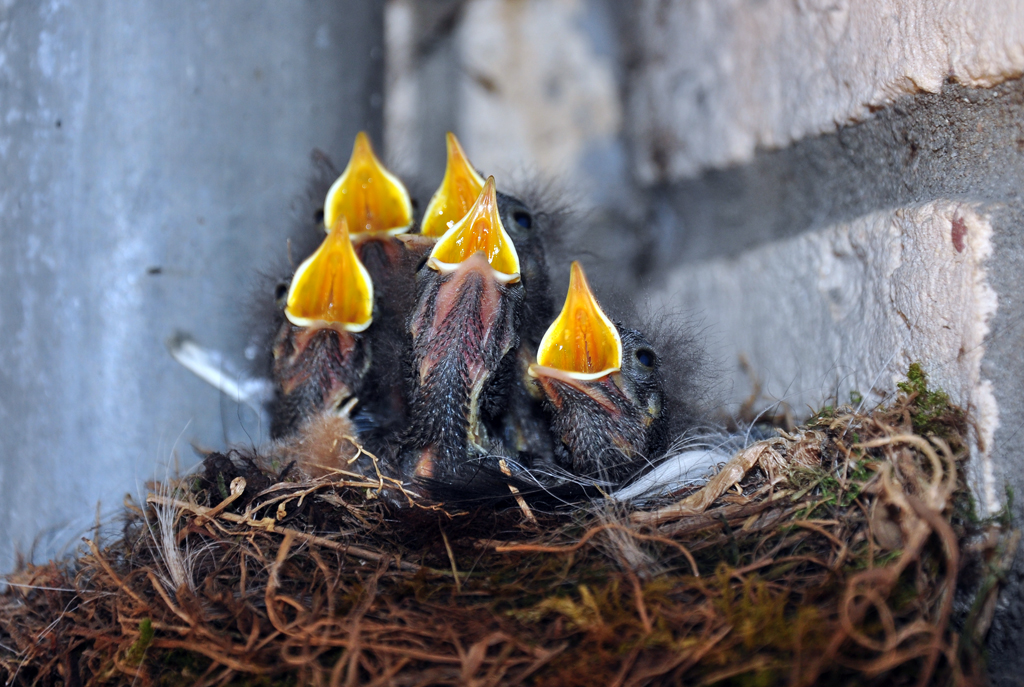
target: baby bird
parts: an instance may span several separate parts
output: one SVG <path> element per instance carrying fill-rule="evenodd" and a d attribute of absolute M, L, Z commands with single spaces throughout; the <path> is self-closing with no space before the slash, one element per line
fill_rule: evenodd
<path fill-rule="evenodd" d="M 351 159 L 326 194 L 322 217 L 328 236 L 316 255 L 320 254 L 320 270 L 306 274 L 304 285 L 296 285 L 312 257 L 303 263 L 292 278 L 285 315 L 274 344 L 272 376 L 280 392 L 272 408 L 271 437 L 278 438 L 297 431 L 303 422 L 319 412 L 331 412 L 352 397 L 359 396 L 361 414 L 375 427 L 382 422 L 398 421 L 404 411 L 400 365 L 405 333 L 404 323 L 412 303 L 414 258 L 394 236 L 410 229 L 414 223 L 411 200 L 403 184 L 379 162 L 364 131 L 356 136 Z M 327 301 L 315 307 L 354 307 L 354 299 L 369 298 L 358 307 L 374 314 L 375 325 L 367 331 L 369 320 L 356 326 L 346 321 L 349 334 L 359 332 L 355 337 L 342 334 L 343 326 L 298 325 L 294 314 L 304 306 L 295 289 Z M 343 227 L 349 249 L 343 252 L 336 228 Z"/>
<path fill-rule="evenodd" d="M 483 189 L 485 181 L 472 165 L 458 140 L 453 133 L 447 132 L 446 137 L 447 159 L 445 173 L 441 183 L 430 199 L 421 221 L 419 235 L 435 241 L 440 238 L 455 224 L 467 215 Z M 422 244 L 432 247 L 432 243 Z"/>
<path fill-rule="evenodd" d="M 469 213 L 455 224 L 437 241 L 417 275 L 419 299 L 408 322 L 413 344 L 409 423 L 399 470 L 407 478 L 440 479 L 460 471 L 469 456 L 488 455 L 502 450 L 488 433 L 488 415 L 499 410 L 484 400 L 493 394 L 497 371 L 507 368 L 518 346 L 522 307 L 525 293 L 517 250 L 501 221 L 494 179 L 489 177 Z"/>
<path fill-rule="evenodd" d="M 496 191 L 498 214 L 519 258 L 521 283 L 525 293 L 519 316 L 520 343 L 514 356 L 504 357 L 501 369 L 497 370 L 481 401 L 489 435 L 500 438 L 510 453 L 528 463 L 534 455 L 550 458 L 550 442 L 538 401 L 519 380 L 525 378 L 528 365 L 534 359 L 537 345 L 553 313 L 547 264 L 541 224 L 527 206 L 518 198 Z M 447 163 L 444 177 L 424 212 L 419 235 L 408 235 L 402 240 L 428 248 L 468 213 L 483 189 L 485 181 L 472 165 L 454 134 L 447 133 Z"/>
<path fill-rule="evenodd" d="M 341 216 L 348 221 L 355 250 L 377 288 L 375 305 L 377 316 L 376 324 L 368 334 L 375 358 L 367 374 L 367 387 L 373 391 L 360 401 L 373 412 L 377 434 L 386 434 L 403 425 L 406 404 L 401 371 L 408 344 L 405 323 L 415 301 L 415 267 L 422 252 L 411 251 L 400 238 L 415 228 L 412 200 L 404 184 L 383 165 L 374 153 L 368 136 L 362 131 L 356 137 L 351 157 L 345 169 L 327 192 L 324 207 L 324 227 L 330 227 Z"/>
<path fill-rule="evenodd" d="M 273 377 L 277 392 L 271 416 L 271 436 L 278 438 L 295 431 L 311 417 L 324 413 L 336 413 L 362 392 L 363 383 L 372 360 L 365 333 L 373 320 L 374 287 L 369 274 L 356 255 L 349 237 L 347 220 L 343 217 L 337 220 L 318 249 L 300 265 L 292 278 L 284 304 L 285 320 L 278 331 L 273 348 Z"/>
<path fill-rule="evenodd" d="M 508 358 L 505 369 L 499 372 L 488 402 L 501 408 L 501 412 L 488 413 L 489 417 L 499 419 L 491 428 L 492 435 L 500 436 L 507 451 L 523 466 L 551 460 L 551 440 L 539 395 L 535 394 L 531 385 L 526 383 L 528 367 L 535 358 L 539 342 L 553 315 L 553 307 L 543 234 L 544 229 L 527 206 L 521 200 L 499 193 L 499 208 L 520 259 L 521 279 L 525 292 L 520 317 L 520 341 L 514 356 Z"/>
<path fill-rule="evenodd" d="M 648 461 L 661 454 L 667 446 L 669 421 L 658 357 L 648 341 L 638 331 L 613 324 L 600 307 L 578 262 L 572 262 L 568 295 L 560 315 L 550 326 L 539 344 L 536 363 L 530 365 L 529 374 L 542 389 L 551 416 L 551 431 L 555 439 L 554 458 L 557 465 L 579 476 L 617 485 L 641 471 Z"/>

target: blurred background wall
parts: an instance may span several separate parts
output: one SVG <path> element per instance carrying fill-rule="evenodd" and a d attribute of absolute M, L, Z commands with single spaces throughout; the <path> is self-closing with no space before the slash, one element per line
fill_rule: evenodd
<path fill-rule="evenodd" d="M 379 3 L 113 3 L 6 2 L 0 6 L 0 327 L 0 514 L 9 534 L 0 540 L 1 568 L 45 526 L 87 522 L 98 498 L 111 507 L 168 461 L 177 439 L 215 447 L 254 436 L 251 418 L 172 363 L 161 342 L 177 328 L 188 329 L 207 345 L 241 357 L 247 347 L 241 298 L 252 289 L 253 268 L 282 256 L 282 242 L 315 146 L 342 162 L 360 127 L 382 142 L 388 163 L 424 196 L 438 183 L 444 166 L 444 131 L 456 132 L 476 166 L 511 182 L 539 179 L 582 211 L 572 247 L 587 264 L 605 267 L 598 293 L 626 293 L 673 317 L 701 323 L 722 378 L 723 414 L 766 411 L 797 421 L 822 403 L 847 402 L 855 391 L 871 403 L 883 400 L 915 360 L 977 420 L 970 475 L 981 513 L 1006 507 L 1008 492 L 1024 493 L 1024 359 L 1019 354 L 1024 325 L 1024 82 L 1024 11 L 1015 0 L 800 0 L 389 0 Z M 993 623 L 990 646 L 996 684 L 1011 684 L 1024 668 L 1024 564 L 1019 558 Z"/>
<path fill-rule="evenodd" d="M 209 448 L 247 439 L 259 430 L 252 417 L 180 367 L 168 354 L 163 341 L 178 328 L 194 333 L 201 343 L 245 359 L 247 307 L 259 268 L 283 257 L 296 199 L 303 193 L 314 147 L 346 160 L 355 133 L 362 128 L 381 140 L 383 94 L 383 5 L 365 0 L 284 3 L 241 0 L 210 2 L 65 2 L 3 1 L 0 17 L 0 332 L 0 570 L 11 569 L 16 548 L 25 552 L 46 528 L 37 558 L 78 537 L 98 509 L 113 510 L 145 481 L 169 468 L 175 446 L 184 466 L 195 460 L 190 441 Z"/>

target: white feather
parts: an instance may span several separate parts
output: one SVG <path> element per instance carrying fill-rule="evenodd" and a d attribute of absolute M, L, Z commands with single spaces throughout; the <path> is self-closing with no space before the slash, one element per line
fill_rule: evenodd
<path fill-rule="evenodd" d="M 265 404 L 273 398 L 274 391 L 272 381 L 265 379 L 248 377 L 240 372 L 218 351 L 202 347 L 188 334 L 179 332 L 167 340 L 167 346 L 174 359 L 196 375 L 238 403 L 244 403 L 262 416 L 265 412 Z"/>
<path fill-rule="evenodd" d="M 715 448 L 703 448 L 683 451 L 669 456 L 662 461 L 654 468 L 635 481 L 611 494 L 611 498 L 618 501 L 630 501 L 640 499 L 650 499 L 669 494 L 684 486 L 704 483 L 719 464 L 729 461 L 731 454 Z"/>

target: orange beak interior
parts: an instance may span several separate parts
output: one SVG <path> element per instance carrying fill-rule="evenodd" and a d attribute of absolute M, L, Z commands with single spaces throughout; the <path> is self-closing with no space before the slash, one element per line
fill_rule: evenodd
<path fill-rule="evenodd" d="M 570 285 L 563 309 L 558 317 L 547 330 L 539 345 L 536 365 L 531 365 L 531 375 L 536 367 L 552 368 L 564 372 L 577 379 L 596 379 L 621 369 L 622 343 L 617 329 L 600 307 L 578 262 L 573 261 L 571 268 Z"/>
<path fill-rule="evenodd" d="M 504 228 L 499 215 L 494 176 L 488 178 L 468 214 L 451 227 L 436 243 L 428 260 L 428 266 L 442 273 L 448 273 L 455 270 L 459 264 L 477 252 L 483 253 L 499 281 L 506 283 L 518 281 L 520 277 L 520 263 L 514 244 Z"/>
<path fill-rule="evenodd" d="M 404 232 L 412 223 L 412 204 L 408 193 L 401 181 L 385 169 L 374 153 L 369 138 L 363 131 L 356 136 L 352 155 L 344 171 L 331 187 L 325 200 L 324 215 L 325 228 L 331 229 L 342 216 L 346 221 L 353 235 L 377 232 L 396 234 Z"/>
<path fill-rule="evenodd" d="M 318 250 L 299 266 L 292 280 L 285 309 L 285 316 L 296 326 L 332 328 L 340 331 L 357 332 L 365 330 L 371 324 L 374 293 L 371 278 L 354 251 L 345 218 L 341 217 L 332 226 Z"/>
<path fill-rule="evenodd" d="M 483 188 L 485 183 L 470 163 L 456 137 L 450 132 L 446 136 L 447 146 L 447 164 L 445 174 L 441 184 L 432 197 L 423 216 L 421 234 L 426 236 L 439 237 L 445 234 L 452 225 L 465 217 Z"/>

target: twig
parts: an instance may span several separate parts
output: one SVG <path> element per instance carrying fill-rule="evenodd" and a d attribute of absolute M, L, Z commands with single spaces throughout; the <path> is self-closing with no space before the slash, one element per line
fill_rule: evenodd
<path fill-rule="evenodd" d="M 94 541 L 90 539 L 85 539 L 94 557 L 104 570 L 115 582 L 116 586 L 124 591 L 134 600 L 142 606 L 148 606 L 148 604 L 121 580 L 121 578 L 116 574 L 102 555 Z"/>
<path fill-rule="evenodd" d="M 421 566 L 357 546 L 338 542 L 285 527 L 274 525 L 272 519 L 266 518 L 256 521 L 241 515 L 230 513 L 222 513 L 215 519 L 223 519 L 234 523 L 246 525 L 252 528 L 275 533 L 281 535 L 289 535 L 309 543 L 339 551 L 350 556 L 367 560 L 380 561 L 387 559 L 401 569 L 416 572 L 422 570 Z M 147 498 L 147 502 L 178 507 L 198 515 L 206 515 L 213 509 L 167 497 L 151 494 Z"/>
<path fill-rule="evenodd" d="M 500 553 L 519 552 L 554 553 L 569 553 L 578 550 L 587 544 L 589 540 L 601 532 L 607 530 L 615 530 L 624 532 L 638 539 L 644 540 L 655 541 L 668 544 L 680 550 L 688 560 L 691 566 L 694 576 L 700 576 L 695 560 L 686 547 L 679 543 L 663 537 L 642 534 L 622 525 L 615 523 L 606 523 L 588 530 L 578 542 L 572 545 L 565 546 L 520 544 L 506 545 L 495 545 L 495 551 Z"/>
<path fill-rule="evenodd" d="M 247 484 L 244 477 L 238 476 L 231 481 L 229 489 L 229 496 L 221 501 L 218 505 L 208 511 L 207 513 L 196 518 L 195 523 L 196 527 L 201 527 L 207 521 L 214 518 L 218 515 L 242 495 Z"/>
<path fill-rule="evenodd" d="M 732 458 L 704 487 L 676 503 L 651 512 L 639 511 L 630 516 L 635 523 L 655 524 L 687 515 L 693 515 L 701 513 L 732 486 L 742 480 L 746 474 L 761 458 L 767 452 L 775 452 L 766 442 L 761 442 L 742 451 Z"/>
<path fill-rule="evenodd" d="M 461 584 L 454 554 L 449 542 L 447 535 L 442 527 L 441 529 L 441 533 L 444 545 L 451 565 L 452 573 L 456 587 L 456 592 L 461 594 Z"/>
<path fill-rule="evenodd" d="M 507 486 L 514 497 L 525 517 L 531 523 L 536 524 L 537 521 L 531 510 L 517 488 L 511 484 L 507 484 Z M 511 477 L 511 472 L 505 459 L 501 458 L 499 461 L 499 469 L 506 477 Z"/>

